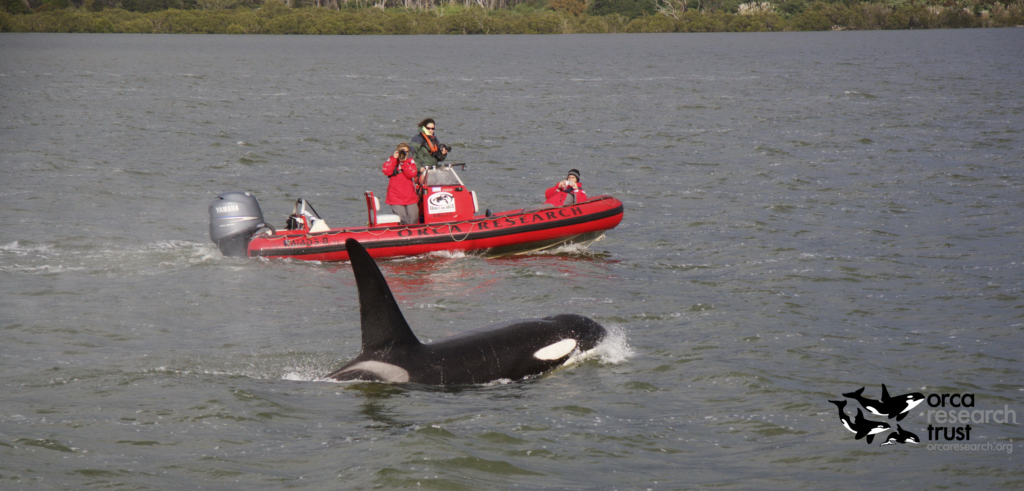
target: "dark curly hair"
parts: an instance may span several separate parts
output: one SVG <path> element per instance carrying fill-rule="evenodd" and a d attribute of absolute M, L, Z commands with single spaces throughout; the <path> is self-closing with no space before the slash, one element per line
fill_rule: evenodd
<path fill-rule="evenodd" d="M 430 118 L 427 118 L 418 123 L 417 127 L 420 128 L 425 127 L 427 123 L 428 124 L 433 123 L 436 127 L 436 123 L 434 119 Z"/>

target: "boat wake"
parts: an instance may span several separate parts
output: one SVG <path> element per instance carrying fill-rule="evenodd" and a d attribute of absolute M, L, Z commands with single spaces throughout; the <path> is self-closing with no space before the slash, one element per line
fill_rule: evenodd
<path fill-rule="evenodd" d="M 602 254 L 590 250 L 590 244 L 572 243 L 563 244 L 556 247 L 544 250 L 533 252 L 529 254 L 540 255 L 573 256 L 596 256 Z"/>
<path fill-rule="evenodd" d="M 444 250 L 442 251 L 436 251 L 430 252 L 424 255 L 424 257 L 428 257 L 448 259 L 454 259 L 467 257 L 465 251 L 455 250 L 454 251 L 448 250 Z"/>
<path fill-rule="evenodd" d="M 79 272 L 87 274 L 137 276 L 155 275 L 203 263 L 224 261 L 215 245 L 181 240 L 166 240 L 152 243 L 137 247 L 118 248 L 114 247 L 95 248 L 91 247 L 71 248 L 45 243 L 24 243 L 16 241 L 0 246 L 0 271 L 36 275 L 52 275 Z"/>

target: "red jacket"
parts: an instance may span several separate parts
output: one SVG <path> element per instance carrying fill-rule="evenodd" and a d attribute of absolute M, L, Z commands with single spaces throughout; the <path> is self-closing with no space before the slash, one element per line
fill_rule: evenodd
<path fill-rule="evenodd" d="M 545 191 L 546 202 L 555 206 L 562 206 L 565 202 L 569 194 L 573 192 L 575 199 L 575 203 L 579 203 L 587 200 L 587 196 L 581 184 L 577 184 L 579 189 L 575 190 L 571 187 L 566 187 L 565 190 L 559 189 L 557 184 Z"/>
<path fill-rule="evenodd" d="M 417 203 L 419 200 L 414 184 L 414 180 L 417 175 L 417 165 L 411 157 L 401 162 L 400 172 L 396 175 L 392 175 L 395 171 L 398 160 L 393 156 L 383 163 L 382 170 L 383 174 L 389 177 L 387 192 L 385 203 L 389 205 L 408 205 Z"/>

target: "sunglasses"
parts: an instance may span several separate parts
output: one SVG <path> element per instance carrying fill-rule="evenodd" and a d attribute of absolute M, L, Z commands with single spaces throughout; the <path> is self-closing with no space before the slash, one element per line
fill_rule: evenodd
<path fill-rule="evenodd" d="M 425 127 L 425 129 L 433 131 L 434 130 L 436 129 L 433 127 Z"/>

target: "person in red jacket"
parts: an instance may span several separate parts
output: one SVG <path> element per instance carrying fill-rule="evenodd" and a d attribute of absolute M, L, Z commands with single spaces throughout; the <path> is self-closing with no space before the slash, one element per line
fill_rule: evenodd
<path fill-rule="evenodd" d="M 545 193 L 546 202 L 529 206 L 522 211 L 531 212 L 548 208 L 570 205 L 587 200 L 587 196 L 580 183 L 580 172 L 576 169 L 571 169 L 568 174 L 566 179 L 557 183 L 552 187 L 547 189 Z"/>
<path fill-rule="evenodd" d="M 571 169 L 568 173 L 567 178 L 554 186 L 546 190 L 545 195 L 546 200 L 545 203 L 555 207 L 575 204 L 587 200 L 587 196 L 580 182 L 580 172 L 576 169 Z"/>
<path fill-rule="evenodd" d="M 398 145 L 394 153 L 382 166 L 382 171 L 389 179 L 385 203 L 391 206 L 392 211 L 401 218 L 401 224 L 410 224 L 417 223 L 419 219 L 419 209 L 418 205 L 419 197 L 413 184 L 418 172 L 417 167 L 410 153 L 410 149 L 407 144 L 403 143 Z"/>

